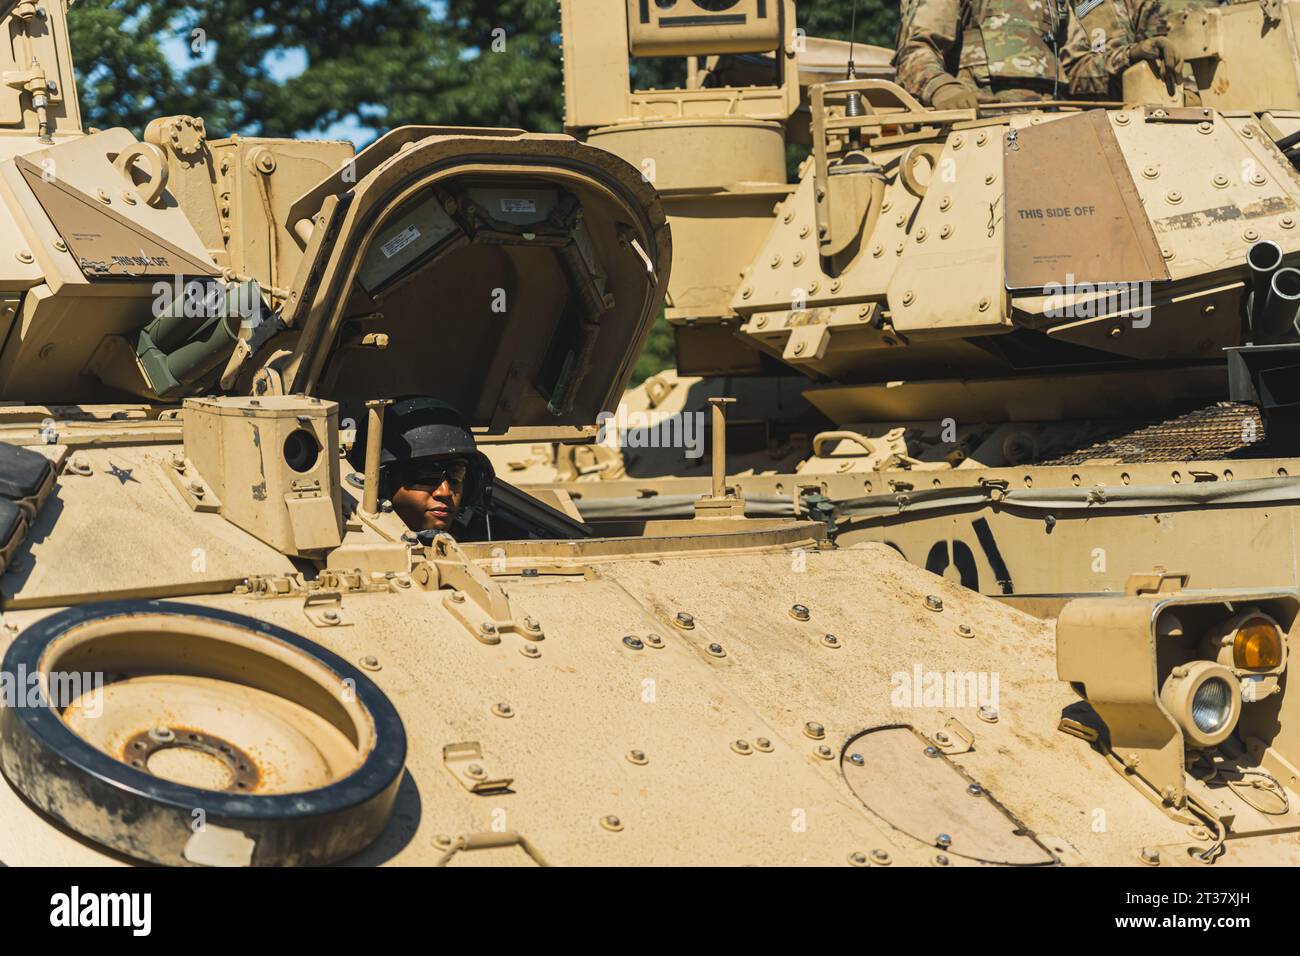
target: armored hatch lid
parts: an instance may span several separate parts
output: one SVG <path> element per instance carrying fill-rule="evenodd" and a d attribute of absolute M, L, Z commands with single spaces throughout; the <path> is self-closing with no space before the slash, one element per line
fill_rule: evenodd
<path fill-rule="evenodd" d="M 10 160 L 37 206 L 19 194 L 31 221 L 40 221 L 36 209 L 45 215 L 86 279 L 138 279 L 146 277 L 216 276 L 221 273 L 174 197 L 166 189 L 167 178 L 155 147 L 138 143 L 126 129 L 113 128 L 14 157 Z"/>
<path fill-rule="evenodd" d="M 1006 192 L 1005 214 L 1005 287 L 1012 291 L 1057 288 L 1075 283 L 1168 281 L 1168 270 L 1107 112 L 1097 109 L 1007 131 L 1003 146 Z"/>
<path fill-rule="evenodd" d="M 636 169 L 610 154 L 559 135 L 432 129 L 419 136 L 390 134 L 356 157 L 353 173 L 342 169 L 305 194 L 294 206 L 304 256 L 283 319 L 304 332 L 282 371 L 284 392 L 317 395 L 339 401 L 346 417 L 363 415 L 365 400 L 427 394 L 455 406 L 474 429 L 497 434 L 521 428 L 533 441 L 569 437 L 595 423 L 601 411 L 615 408 L 665 296 L 671 253 L 668 227 L 657 194 Z"/>

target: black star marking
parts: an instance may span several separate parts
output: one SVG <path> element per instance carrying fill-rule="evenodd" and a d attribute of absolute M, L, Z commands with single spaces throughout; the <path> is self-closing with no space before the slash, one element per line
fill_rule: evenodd
<path fill-rule="evenodd" d="M 117 478 L 123 486 L 129 481 L 140 483 L 132 476 L 133 469 L 123 469 L 111 462 L 109 472 L 113 477 Z"/>

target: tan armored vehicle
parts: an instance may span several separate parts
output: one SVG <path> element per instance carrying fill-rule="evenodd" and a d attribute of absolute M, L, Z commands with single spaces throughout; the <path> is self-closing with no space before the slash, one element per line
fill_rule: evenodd
<path fill-rule="evenodd" d="M 675 238 L 666 314 L 677 336 L 677 366 L 629 394 L 597 446 L 497 450 L 501 472 L 570 497 L 587 520 L 627 530 L 639 519 L 687 515 L 710 484 L 706 462 L 660 442 L 663 421 L 704 420 L 710 397 L 731 396 L 728 484 L 754 515 L 804 515 L 828 519 L 840 546 L 884 542 L 921 567 L 1040 614 L 1054 614 L 1071 594 L 1122 592 L 1130 575 L 1158 568 L 1188 574 L 1197 587 L 1295 586 L 1296 444 L 1294 429 L 1300 196 L 1300 110 L 1294 4 L 1246 2 L 1177 14 L 1171 32 L 1201 91 L 1196 106 L 1167 91 L 1145 64 L 1126 74 L 1123 104 L 1059 103 L 1028 110 L 995 103 L 976 112 L 926 110 L 889 78 L 889 51 L 811 39 L 795 28 L 793 3 L 565 4 L 567 127 L 574 133 L 629 160 L 660 190 Z M 679 56 L 687 63 L 680 89 L 631 90 L 628 66 L 647 56 Z M 786 147 L 803 141 L 812 147 L 793 184 L 786 181 Z"/>
<path fill-rule="evenodd" d="M 559 864 L 1070 865 L 1295 864 L 1300 739 L 1285 671 L 1300 604 L 1291 590 L 1189 591 L 1162 574 L 1133 577 L 1124 596 L 1071 602 L 1056 628 L 913 566 L 883 544 L 834 549 L 821 520 L 750 517 L 724 486 L 725 428 L 713 428 L 713 486 L 688 520 L 646 520 L 618 537 L 575 520 L 560 494 L 529 496 L 500 481 L 489 518 L 496 537 L 415 536 L 378 495 L 379 425 L 389 399 L 421 393 L 455 404 L 486 440 L 548 444 L 594 435 L 663 303 L 672 253 L 663 205 L 634 166 L 566 136 L 430 127 L 397 129 L 354 157 L 346 144 L 208 136 L 198 117 L 163 117 L 144 134 L 81 129 L 62 0 L 0 4 L 0 28 L 14 38 L 0 113 L 0 279 L 6 316 L 0 351 L 0 645 L 0 860 L 11 865 Z M 342 456 L 361 414 L 369 420 L 360 474 Z"/>

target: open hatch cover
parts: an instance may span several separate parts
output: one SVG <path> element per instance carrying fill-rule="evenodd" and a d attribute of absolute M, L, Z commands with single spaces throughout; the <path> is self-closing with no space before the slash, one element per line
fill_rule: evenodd
<path fill-rule="evenodd" d="M 531 438 L 570 437 L 617 403 L 665 296 L 671 252 L 668 225 L 654 190 L 634 168 L 614 156 L 566 137 L 505 131 L 413 129 L 395 130 L 296 203 L 292 215 L 307 249 L 283 318 L 303 335 L 282 373 L 286 390 L 326 396 L 353 410 L 369 399 L 420 394 L 445 400 L 460 410 L 471 427 L 495 433 L 527 428 Z M 376 336 L 386 336 L 387 348 L 372 348 Z"/>

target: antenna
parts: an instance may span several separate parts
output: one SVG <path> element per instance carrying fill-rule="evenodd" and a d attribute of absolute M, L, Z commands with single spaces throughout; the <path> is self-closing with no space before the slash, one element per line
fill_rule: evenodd
<path fill-rule="evenodd" d="M 853 57 L 856 35 L 856 15 L 858 4 L 857 0 L 853 0 L 851 11 L 850 47 L 847 68 L 847 79 L 851 80 L 856 78 L 856 71 Z"/>
<path fill-rule="evenodd" d="M 853 56 L 856 37 L 856 14 L 858 4 L 857 0 L 853 0 L 851 16 L 850 47 L 847 68 L 847 80 L 851 81 L 856 79 L 856 72 Z M 856 90 L 851 90 L 846 95 L 844 116 L 849 117 L 863 116 L 865 112 L 861 93 Z M 861 128 L 851 128 L 848 132 L 848 140 L 850 148 L 856 150 L 861 150 Z"/>

